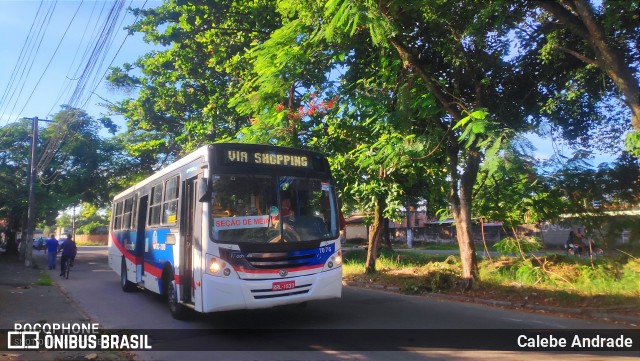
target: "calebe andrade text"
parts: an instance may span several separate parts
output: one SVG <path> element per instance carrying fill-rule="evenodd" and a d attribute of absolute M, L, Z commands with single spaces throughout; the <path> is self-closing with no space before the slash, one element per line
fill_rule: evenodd
<path fill-rule="evenodd" d="M 537 349 L 544 348 L 563 348 L 578 349 L 582 348 L 587 349 L 599 348 L 604 349 L 631 349 L 633 346 L 633 338 L 622 335 L 615 337 L 603 337 L 598 335 L 591 337 L 585 337 L 578 335 L 571 337 L 557 337 L 552 334 L 544 335 L 519 335 L 517 339 L 518 348 L 533 348 Z"/>

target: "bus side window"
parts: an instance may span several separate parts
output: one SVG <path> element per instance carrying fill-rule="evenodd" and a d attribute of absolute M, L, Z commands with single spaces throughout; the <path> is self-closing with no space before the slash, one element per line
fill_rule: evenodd
<path fill-rule="evenodd" d="M 124 201 L 124 207 L 122 219 L 122 228 L 125 229 L 130 229 L 131 227 L 132 210 L 133 206 L 133 198 L 129 198 Z"/>
<path fill-rule="evenodd" d="M 175 177 L 170 179 L 165 183 L 165 194 L 163 206 L 163 215 L 162 224 L 172 224 L 177 222 L 178 196 L 178 183 L 179 177 Z"/>
<path fill-rule="evenodd" d="M 116 203 L 114 214 L 114 225 L 112 229 L 117 230 L 121 229 L 122 221 L 122 214 L 123 206 L 121 201 Z"/>
<path fill-rule="evenodd" d="M 149 220 L 148 225 L 160 225 L 161 216 L 162 196 L 163 184 L 161 183 L 152 188 L 151 195 L 150 199 L 151 199 L 149 207 L 150 212 L 149 213 Z"/>

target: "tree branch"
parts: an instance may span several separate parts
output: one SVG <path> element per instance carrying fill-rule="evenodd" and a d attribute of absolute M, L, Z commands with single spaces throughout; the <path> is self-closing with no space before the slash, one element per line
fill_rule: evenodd
<path fill-rule="evenodd" d="M 559 46 L 555 45 L 557 46 L 553 46 L 553 48 L 573 56 L 578 59 L 588 64 L 594 65 L 598 65 L 596 61 L 587 57 L 580 53 L 574 50 L 565 47 Z"/>
<path fill-rule="evenodd" d="M 577 16 L 558 3 L 554 1 L 540 0 L 536 0 L 532 2 L 534 2 L 541 8 L 549 14 L 557 19 L 564 24 L 569 30 L 573 32 L 577 35 L 586 40 L 589 38 L 589 33 L 580 20 Z"/>
<path fill-rule="evenodd" d="M 429 89 L 444 108 L 455 121 L 459 121 L 462 117 L 461 113 L 458 110 L 451 106 L 454 100 L 449 99 L 446 95 L 436 84 L 436 83 L 426 71 L 424 65 L 414 53 L 401 41 L 395 37 L 393 37 L 388 39 L 389 43 L 397 50 L 401 58 L 404 61 L 415 70 L 420 77 L 427 85 Z"/>

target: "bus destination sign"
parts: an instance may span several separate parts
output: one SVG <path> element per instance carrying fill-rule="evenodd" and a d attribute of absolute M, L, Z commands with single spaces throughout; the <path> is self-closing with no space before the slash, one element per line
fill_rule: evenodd
<path fill-rule="evenodd" d="M 225 163 L 240 163 L 271 166 L 284 166 L 305 168 L 310 167 L 310 163 L 308 156 L 304 155 L 294 155 L 276 152 L 271 151 L 271 152 L 227 150 L 224 153 L 224 159 Z"/>

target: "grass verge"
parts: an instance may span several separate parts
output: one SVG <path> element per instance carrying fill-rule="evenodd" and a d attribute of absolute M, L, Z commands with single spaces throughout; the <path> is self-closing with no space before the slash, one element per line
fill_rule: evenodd
<path fill-rule="evenodd" d="M 377 273 L 365 274 L 366 251 L 357 250 L 346 253 L 343 268 L 343 277 L 346 281 L 382 285 L 395 288 L 406 294 L 441 293 L 488 299 L 508 301 L 515 305 L 533 304 L 569 308 L 612 309 L 628 310 L 635 315 L 640 315 L 640 259 L 632 257 L 620 257 L 616 258 L 600 257 L 592 262 L 587 258 L 580 259 L 561 255 L 549 255 L 538 258 L 525 259 L 504 257 L 492 260 L 486 259 L 479 261 L 480 280 L 474 289 L 462 292 L 457 286 L 461 279 L 461 265 L 458 256 L 441 256 L 381 251 L 376 264 Z"/>
<path fill-rule="evenodd" d="M 53 282 L 49 274 L 47 273 L 43 273 L 35 283 L 36 285 L 43 286 L 50 286 L 54 283 Z"/>

